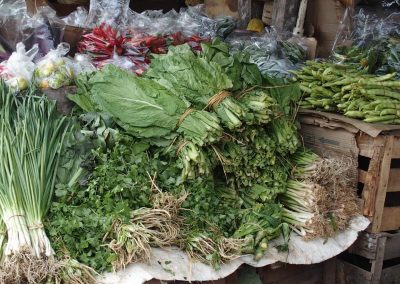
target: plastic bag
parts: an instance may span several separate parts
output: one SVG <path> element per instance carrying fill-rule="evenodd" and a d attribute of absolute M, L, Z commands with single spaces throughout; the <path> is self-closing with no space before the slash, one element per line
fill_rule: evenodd
<path fill-rule="evenodd" d="M 203 13 L 203 4 L 185 9 L 181 9 L 178 14 L 176 11 L 172 10 L 164 14 L 160 11 L 145 11 L 139 14 L 133 11 L 129 10 L 128 23 L 129 28 L 137 33 L 141 33 L 151 35 L 158 35 L 173 34 L 178 32 L 182 33 L 185 37 L 198 36 L 204 39 L 209 39 L 214 38 L 217 36 L 224 38 L 236 28 L 236 20 L 231 17 L 221 17 L 213 20 Z"/>
<path fill-rule="evenodd" d="M 104 67 L 105 65 L 112 64 L 121 68 L 132 72 L 139 76 L 140 75 L 144 73 L 148 68 L 149 66 L 147 60 L 143 57 L 144 58 L 137 57 L 133 58 L 125 56 L 119 56 L 115 51 L 112 58 L 103 61 L 97 66 L 100 68 Z"/>
<path fill-rule="evenodd" d="M 50 88 L 53 89 L 57 89 L 61 87 L 70 85 L 73 81 L 74 77 L 74 73 L 71 67 L 72 63 L 70 59 L 64 56 L 69 52 L 69 43 L 62 43 L 54 50 L 52 50 L 44 57 L 38 62 L 34 73 L 35 77 L 35 82 L 39 88 L 46 89 Z"/>
<path fill-rule="evenodd" d="M 130 0 L 115 0 L 111 1 L 103 0 L 90 0 L 90 6 L 88 16 L 86 21 L 85 26 L 91 28 L 99 25 L 105 23 L 114 27 L 125 27 L 128 19 L 128 13 Z"/>
<path fill-rule="evenodd" d="M 250 61 L 258 66 L 262 74 L 284 77 L 290 76 L 289 71 L 297 68 L 300 64 L 306 60 L 306 51 L 303 46 L 298 43 L 294 40 L 284 40 L 279 33 L 272 29 L 261 35 L 260 34 L 247 31 L 236 31 L 229 36 L 226 40 L 230 47 L 232 53 L 239 52 L 244 52 L 250 54 Z"/>
<path fill-rule="evenodd" d="M 39 46 L 38 58 L 47 54 L 50 50 L 55 48 L 61 41 L 63 34 L 64 26 L 63 22 L 58 19 L 54 10 L 46 6 L 38 8 L 37 13 L 31 18 L 27 13 L 25 1 L 19 0 L 15 1 L 7 0 L 0 1 L 0 35 L 2 44 L 8 52 L 16 51 L 16 44 L 19 42 L 23 42 L 27 49 L 31 48 L 37 43 Z"/>
<path fill-rule="evenodd" d="M 180 31 L 180 27 L 177 24 L 177 19 L 179 15 L 176 11 L 172 10 L 164 14 L 160 11 L 156 10 L 152 11 L 145 11 L 141 13 L 137 13 L 131 10 L 130 9 L 128 19 L 128 26 L 130 30 L 134 31 L 134 33 L 139 34 L 155 35 L 171 33 L 175 32 Z"/>
<path fill-rule="evenodd" d="M 91 59 L 88 55 L 84 54 L 75 54 L 75 55 L 72 67 L 73 67 L 74 74 L 77 75 L 83 73 L 90 73 L 96 71 L 96 68 L 93 63 Z"/>
<path fill-rule="evenodd" d="M 5 61 L 0 64 L 0 76 L 10 88 L 16 91 L 27 89 L 32 79 L 33 74 L 35 69 L 35 65 L 32 61 L 38 51 L 38 46 L 36 45 L 29 50 L 27 52 L 23 43 L 17 43 L 16 51 L 12 53 L 9 59 Z"/>
<path fill-rule="evenodd" d="M 198 35 L 203 38 L 211 39 L 217 37 L 225 38 L 235 29 L 237 24 L 235 19 L 231 17 L 219 17 L 215 19 L 209 18 L 203 11 L 204 5 L 200 4 L 200 5 L 193 6 L 186 9 L 181 9 L 178 20 L 180 28 L 182 32 L 185 36 Z"/>
<path fill-rule="evenodd" d="M 369 73 L 374 74 L 384 74 L 394 72 L 400 73 L 400 11 L 398 8 L 394 9 L 387 9 L 385 6 L 379 11 L 376 6 L 372 8 L 365 7 L 354 12 L 350 8 L 345 14 L 338 31 L 332 52 L 332 60 L 339 64 L 345 63 L 353 65 L 357 68 L 365 70 Z M 381 5 L 389 5 L 385 1 Z"/>
<path fill-rule="evenodd" d="M 83 7 L 78 7 L 77 9 L 66 17 L 62 19 L 65 23 L 67 25 L 77 27 L 84 27 L 88 17 L 88 13 L 86 9 Z"/>

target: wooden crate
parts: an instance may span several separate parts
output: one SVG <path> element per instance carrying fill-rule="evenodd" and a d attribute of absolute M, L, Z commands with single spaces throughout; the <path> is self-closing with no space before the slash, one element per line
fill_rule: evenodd
<path fill-rule="evenodd" d="M 372 221 L 367 231 L 375 233 L 400 229 L 400 126 L 393 126 L 368 124 L 358 120 L 350 119 L 340 115 L 311 111 L 300 112 L 301 131 L 305 145 L 322 155 L 351 157 L 358 166 L 353 168 L 354 184 L 358 189 L 358 193 L 360 197 L 361 213 Z"/>
<path fill-rule="evenodd" d="M 301 284 L 335 284 L 335 259 L 331 259 L 319 264 L 303 265 L 295 265 L 280 263 L 275 264 L 260 268 L 256 269 L 259 275 L 263 284 L 294 284 L 292 283 Z"/>
<path fill-rule="evenodd" d="M 363 214 L 369 217 L 372 223 L 368 230 L 374 233 L 382 231 L 396 230 L 400 228 L 400 166 L 395 162 L 400 161 L 400 136 L 390 135 L 380 135 L 375 138 L 362 133 L 357 136 L 357 141 L 360 151 L 359 155 L 366 158 L 368 168 L 360 169 L 364 165 L 359 164 L 359 181 L 362 192 L 362 197 L 364 201 Z"/>
<path fill-rule="evenodd" d="M 360 236 L 358 240 L 352 245 L 347 252 L 339 257 L 336 262 L 336 267 L 337 271 L 336 280 L 336 284 L 351 284 L 355 283 L 370 284 L 376 284 L 380 283 L 391 284 L 396 284 L 400 283 L 400 233 L 380 233 L 376 234 L 364 232 Z"/>

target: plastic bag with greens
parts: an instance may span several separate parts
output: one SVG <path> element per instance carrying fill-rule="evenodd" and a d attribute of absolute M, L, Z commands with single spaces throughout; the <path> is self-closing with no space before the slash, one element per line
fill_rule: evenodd
<path fill-rule="evenodd" d="M 400 63 L 400 44 L 400 10 L 397 5 L 390 5 L 384 1 L 371 7 L 365 6 L 356 9 L 348 8 L 341 22 L 334 44 L 331 58 L 335 62 L 341 64 L 343 63 L 353 65 L 357 68 L 364 70 L 372 74 L 381 74 L 400 71 L 398 67 Z"/>
<path fill-rule="evenodd" d="M 57 89 L 61 87 L 70 85 L 73 81 L 74 77 L 74 73 L 72 67 L 71 69 L 72 64 L 71 60 L 65 56 L 69 50 L 69 44 L 65 43 L 61 43 L 55 50 L 52 50 L 44 57 L 38 62 L 34 74 L 35 78 L 35 82 L 38 87 L 44 89 Z"/>
<path fill-rule="evenodd" d="M 36 45 L 30 50 L 26 51 L 23 43 L 18 43 L 16 47 L 16 51 L 12 53 L 8 60 L 5 61 L 0 64 L 0 76 L 5 82 L 12 90 L 17 91 L 27 89 L 32 79 L 32 76 L 36 65 L 32 61 L 38 51 L 38 46 Z"/>
<path fill-rule="evenodd" d="M 230 46 L 231 52 L 234 53 L 238 52 L 250 54 L 250 62 L 255 63 L 258 67 L 263 75 L 268 75 L 282 77 L 290 76 L 289 71 L 297 68 L 299 64 L 300 64 L 306 60 L 306 50 L 302 45 L 294 41 L 285 40 L 282 35 L 274 30 L 272 30 L 261 35 L 257 33 L 246 31 L 234 31 L 226 40 Z"/>
<path fill-rule="evenodd" d="M 203 38 L 212 39 L 216 37 L 225 38 L 236 28 L 237 21 L 232 17 L 227 16 L 225 17 L 218 17 L 214 19 L 209 18 L 204 12 L 203 5 L 200 4 L 186 9 L 181 9 L 178 19 L 177 19 L 180 29 L 185 36 L 198 35 Z"/>

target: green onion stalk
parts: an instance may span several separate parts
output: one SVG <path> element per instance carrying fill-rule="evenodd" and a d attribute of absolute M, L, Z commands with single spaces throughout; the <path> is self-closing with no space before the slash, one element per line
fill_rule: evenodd
<path fill-rule="evenodd" d="M 283 211 L 283 220 L 288 223 L 295 232 L 305 238 L 312 238 L 322 233 L 319 228 L 325 224 L 321 224 L 321 218 L 320 207 L 323 200 L 323 188 L 317 184 L 314 184 L 290 180 L 286 191 L 283 195 L 280 200 L 284 206 Z"/>
<path fill-rule="evenodd" d="M 6 226 L 3 220 L 1 218 L 0 221 L 0 264 L 3 262 L 4 258 L 4 248 L 6 244 L 7 240 L 7 235 Z"/>
<path fill-rule="evenodd" d="M 0 131 L 0 182 L 0 213 L 6 227 L 8 240 L 4 250 L 5 258 L 2 267 L 2 283 L 40 283 L 49 278 L 55 277 L 60 271 L 59 267 L 63 261 L 59 262 L 55 260 L 53 249 L 44 229 L 43 220 L 51 204 L 56 181 L 56 175 L 64 139 L 70 129 L 70 125 L 66 118 L 59 116 L 56 112 L 55 103 L 49 101 L 44 97 L 27 96 L 23 97 L 18 97 L 11 95 L 3 88 L 1 92 Z M 79 273 L 85 273 L 82 269 Z"/>
<path fill-rule="evenodd" d="M 331 237 L 339 231 L 346 229 L 349 221 L 359 213 L 357 202 L 357 197 L 353 188 L 349 176 L 351 172 L 352 163 L 344 159 L 334 158 L 322 158 L 312 152 L 305 150 L 300 150 L 292 157 L 295 165 L 292 175 L 292 179 L 288 182 L 286 192 L 280 196 L 280 200 L 283 205 L 283 220 L 289 224 L 294 231 L 306 239 L 313 239 L 319 237 Z"/>

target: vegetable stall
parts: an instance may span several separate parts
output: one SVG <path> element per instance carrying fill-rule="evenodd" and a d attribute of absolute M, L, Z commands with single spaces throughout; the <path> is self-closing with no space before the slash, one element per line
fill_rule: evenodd
<path fill-rule="evenodd" d="M 0 240 L 1 250 L 0 283 L 141 283 L 152 278 L 163 280 L 214 280 L 228 276 L 244 263 L 257 268 L 274 263 L 313 264 L 330 259 L 348 249 L 370 222 L 363 211 L 353 172 L 357 170 L 358 161 L 344 156 L 332 155 L 313 149 L 302 130 L 300 113 L 308 110 L 337 113 L 369 123 L 396 125 L 400 122 L 400 97 L 399 70 L 394 62 L 397 41 L 392 29 L 377 40 L 385 45 L 386 60 L 372 69 L 372 60 L 358 63 L 355 54 L 362 56 L 367 50 L 355 40 L 354 47 L 335 47 L 332 58 L 311 60 L 308 40 L 272 29 L 261 32 L 237 30 L 238 20 L 233 16 L 207 17 L 202 5 L 166 12 L 151 10 L 139 13 L 129 8 L 129 1 L 98 1 L 90 1 L 88 12 L 83 5 L 65 17 L 61 17 L 47 5 L 40 7 L 31 16 L 24 1 L 1 2 L 0 26 L 16 30 L 15 37 L 0 33 L 3 60 L 0 64 L 0 218 Z M 75 39 L 65 43 L 68 27 L 79 29 Z"/>

